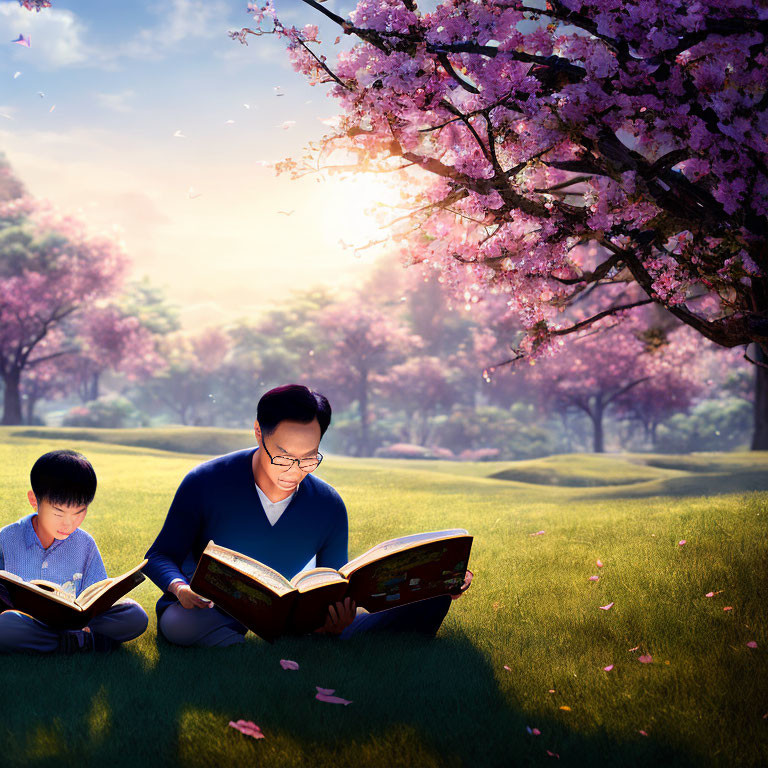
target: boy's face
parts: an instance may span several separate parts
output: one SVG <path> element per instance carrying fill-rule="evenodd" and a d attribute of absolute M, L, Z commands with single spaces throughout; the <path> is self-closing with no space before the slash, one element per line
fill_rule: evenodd
<path fill-rule="evenodd" d="M 308 424 L 289 421 L 280 422 L 272 434 L 264 438 L 257 421 L 254 425 L 255 433 L 261 447 L 265 447 L 272 456 L 288 456 L 294 458 L 317 457 L 321 436 L 320 423 L 315 419 Z M 272 464 L 266 451 L 259 450 L 256 457 L 263 473 L 272 485 L 272 490 L 278 490 L 283 493 L 295 491 L 308 473 L 301 470 L 295 462 L 288 468 Z"/>
<path fill-rule="evenodd" d="M 67 505 L 58 503 L 54 504 L 45 499 L 38 501 L 30 489 L 28 496 L 31 505 L 37 512 L 38 531 L 56 539 L 64 540 L 81 525 L 86 516 L 88 505 Z"/>

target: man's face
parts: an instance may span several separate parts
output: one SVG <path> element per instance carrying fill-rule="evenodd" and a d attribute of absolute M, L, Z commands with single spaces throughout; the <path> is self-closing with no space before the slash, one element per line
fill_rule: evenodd
<path fill-rule="evenodd" d="M 318 455 L 321 432 L 317 419 L 307 424 L 289 421 L 282 421 L 270 435 L 263 436 L 257 422 L 254 429 L 261 449 L 257 453 L 257 460 L 263 472 L 273 484 L 283 492 L 293 492 L 308 474 L 299 468 L 295 461 L 290 468 L 272 465 L 268 453 L 273 457 L 284 456 L 296 459 L 313 458 Z"/>
<path fill-rule="evenodd" d="M 37 511 L 37 517 L 38 531 L 49 537 L 60 540 L 65 539 L 81 525 L 86 516 L 88 505 L 69 505 L 57 503 L 52 503 L 46 499 L 37 501 L 31 490 L 28 495 L 30 503 Z"/>

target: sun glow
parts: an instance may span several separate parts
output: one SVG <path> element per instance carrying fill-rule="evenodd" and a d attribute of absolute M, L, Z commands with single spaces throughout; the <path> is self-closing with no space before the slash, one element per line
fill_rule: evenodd
<path fill-rule="evenodd" d="M 403 215 L 405 211 L 393 207 L 400 201 L 399 190 L 394 184 L 395 180 L 385 181 L 382 174 L 358 173 L 340 177 L 331 177 L 316 185 L 319 200 L 317 210 L 322 223 L 323 238 L 329 243 L 359 258 L 364 258 L 379 251 L 391 238 L 392 228 L 387 223 Z M 380 245 L 363 248 L 366 244 L 384 240 Z"/>

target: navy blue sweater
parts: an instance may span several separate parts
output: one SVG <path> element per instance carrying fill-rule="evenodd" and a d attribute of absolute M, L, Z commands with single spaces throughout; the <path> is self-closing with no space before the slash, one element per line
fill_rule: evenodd
<path fill-rule="evenodd" d="M 274 526 L 270 525 L 256 489 L 252 468 L 252 459 L 257 447 L 223 455 L 197 466 L 186 475 L 178 488 L 161 531 L 145 556 L 149 560 L 143 571 L 164 593 L 156 605 L 158 616 L 177 599 L 166 591 L 172 579 L 181 578 L 189 582 L 202 552 L 210 540 L 254 558 L 271 567 L 290 579 L 316 555 L 316 566 L 339 568 L 348 561 L 348 523 L 345 505 L 337 492 L 327 483 L 311 474 L 303 479 L 291 501 Z"/>

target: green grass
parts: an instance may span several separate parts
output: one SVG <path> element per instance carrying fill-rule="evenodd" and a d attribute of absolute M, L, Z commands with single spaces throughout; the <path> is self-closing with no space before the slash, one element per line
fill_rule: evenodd
<path fill-rule="evenodd" d="M 525 462 L 462 463 L 328 457 L 319 474 L 341 492 L 350 514 L 350 557 L 384 539 L 410 532 L 460 526 L 475 534 L 471 566 L 476 575 L 471 591 L 454 603 L 436 639 L 359 637 L 345 642 L 320 637 L 264 643 L 251 635 L 243 646 L 223 649 L 179 649 L 157 639 L 153 607 L 159 591 L 147 580 L 132 594 L 151 614 L 148 632 L 108 657 L 0 657 L 3 716 L 0 722 L 0 765 L 356 766 L 506 766 L 551 764 L 577 766 L 760 766 L 768 763 L 768 631 L 768 493 L 763 492 L 768 458 L 764 453 L 708 456 L 565 456 Z M 88 441 L 72 432 L 20 437 L 10 427 L 0 431 L 0 526 L 25 515 L 28 469 L 39 454 L 54 447 L 77 447 L 93 460 L 100 486 L 83 527 L 97 539 L 109 573 L 119 573 L 139 561 L 161 526 L 172 495 L 185 472 L 200 461 L 201 432 L 148 430 L 152 449 Z M 226 726 L 240 717 L 258 722 L 267 738 L 256 742 Z M 331 688 L 354 703 L 346 708 L 315 701 L 315 685 Z M 299 672 L 282 671 L 280 658 L 299 661 Z M 182 439 L 184 453 L 159 450 Z M 636 661 L 640 651 L 654 656 L 650 666 Z M 526 733 L 526 725 L 542 730 L 537 738 Z M 709 590 L 724 590 L 712 600 L 703 597 Z M 597 608 L 613 600 L 610 612 Z"/>

